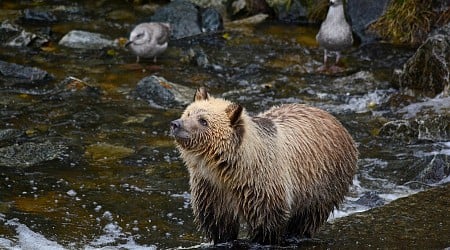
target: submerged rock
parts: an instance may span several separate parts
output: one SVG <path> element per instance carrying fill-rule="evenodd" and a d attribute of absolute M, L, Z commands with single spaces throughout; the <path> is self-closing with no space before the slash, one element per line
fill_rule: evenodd
<path fill-rule="evenodd" d="M 95 143 L 97 144 L 93 144 L 86 147 L 86 154 L 94 160 L 99 161 L 112 161 L 120 159 L 128 156 L 135 152 L 134 151 L 133 149 L 118 145 L 113 145 L 106 143 Z"/>
<path fill-rule="evenodd" d="M 68 33 L 59 41 L 59 45 L 60 45 L 72 48 L 81 49 L 93 49 L 91 50 L 101 49 L 109 47 L 115 47 L 119 45 L 116 42 L 108 37 L 102 34 L 94 33 L 85 31 L 77 30 L 73 30 Z"/>
<path fill-rule="evenodd" d="M 384 204 L 385 202 L 379 195 L 377 192 L 373 191 L 368 191 L 370 192 L 365 192 L 362 197 L 361 197 L 354 203 L 361 205 L 366 206 L 371 208 L 378 207 Z"/>
<path fill-rule="evenodd" d="M 402 91 L 413 95 L 433 97 L 439 94 L 446 96 L 449 96 L 450 90 L 450 23 L 436 31 L 420 46 L 416 52 L 405 64 L 399 78 L 399 84 Z"/>
<path fill-rule="evenodd" d="M 53 76 L 47 72 L 41 69 L 34 67 L 30 67 L 12 63 L 5 62 L 0 60 L 0 81 L 3 77 L 8 84 L 8 85 L 19 84 L 33 84 L 48 81 L 53 79 Z"/>
<path fill-rule="evenodd" d="M 42 34 L 38 34 L 27 31 L 23 28 L 5 19 L 0 25 L 0 42 L 8 46 L 15 47 L 21 47 L 34 46 L 39 47 L 48 42 L 49 42 L 49 38 Z"/>
<path fill-rule="evenodd" d="M 189 104 L 191 101 L 195 91 L 194 90 L 184 86 L 170 82 L 163 78 L 153 75 L 144 78 L 139 81 L 136 88 L 134 95 L 138 98 L 145 100 L 152 106 L 158 108 L 171 108 Z"/>
<path fill-rule="evenodd" d="M 50 12 L 41 10 L 30 9 L 26 9 L 23 11 L 23 15 L 22 20 L 25 22 L 42 22 L 46 23 L 57 22 L 58 20 L 56 16 Z"/>
<path fill-rule="evenodd" d="M 81 157 L 78 156 L 74 156 L 76 150 L 71 149 L 65 142 L 54 142 L 46 141 L 44 142 L 27 142 L 20 144 L 16 144 L 0 148 L 0 167 L 6 167 L 25 168 L 40 165 L 50 161 L 69 162 L 74 162 Z"/>

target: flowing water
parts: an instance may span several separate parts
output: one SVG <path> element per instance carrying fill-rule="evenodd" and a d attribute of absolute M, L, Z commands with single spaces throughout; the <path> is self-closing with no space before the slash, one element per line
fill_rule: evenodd
<path fill-rule="evenodd" d="M 386 122 L 408 119 L 424 112 L 417 120 L 427 116 L 429 112 L 445 115 L 449 112 L 450 98 L 437 98 L 395 109 L 385 104 L 396 91 L 392 86 L 394 70 L 402 65 L 415 50 L 386 44 L 356 46 L 344 56 L 345 71 L 339 75 L 317 73 L 315 69 L 321 65 L 322 53 L 316 46 L 314 38 L 318 27 L 268 23 L 254 27 L 239 27 L 226 32 L 194 39 L 174 42 L 156 64 L 148 60 L 136 66 L 134 56 L 122 49 L 79 50 L 57 46 L 57 39 L 72 29 L 82 29 L 108 35 L 112 38 L 127 37 L 132 26 L 143 14 L 124 1 L 51 1 L 48 6 L 36 1 L 1 1 L 0 21 L 20 17 L 23 9 L 40 8 L 68 15 L 51 24 L 24 24 L 27 30 L 36 31 L 48 26 L 52 28 L 51 42 L 38 48 L 0 47 L 0 60 L 41 68 L 56 77 L 48 84 L 24 85 L 0 82 L 0 130 L 16 132 L 12 139 L 0 140 L 0 147 L 6 148 L 29 143 L 40 146 L 25 160 L 16 164 L 0 166 L 0 248 L 23 249 L 96 249 L 110 246 L 135 249 L 187 247 L 197 245 L 205 241 L 194 225 L 189 200 L 188 174 L 168 133 L 168 123 L 179 116 L 184 107 L 161 109 L 133 96 L 137 82 L 145 76 L 156 75 L 193 89 L 204 85 L 214 94 L 241 103 L 253 114 L 277 104 L 296 102 L 305 103 L 325 109 L 338 117 L 354 137 L 360 150 L 359 170 L 350 193 L 341 209 L 337 210 L 330 219 L 380 206 L 394 200 L 450 181 L 444 168 L 443 177 L 427 186 L 416 179 L 426 167 L 438 161 L 449 166 L 450 144 L 445 126 L 439 138 L 427 139 L 426 121 L 417 140 L 380 136 L 380 130 Z M 48 161 L 34 163 L 38 154 L 48 150 L 57 155 Z M 206 56 L 207 63 L 199 63 L 199 57 L 189 58 L 189 49 Z"/>

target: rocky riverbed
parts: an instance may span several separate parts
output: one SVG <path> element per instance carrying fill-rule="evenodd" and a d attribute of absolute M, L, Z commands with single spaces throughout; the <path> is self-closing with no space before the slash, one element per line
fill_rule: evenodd
<path fill-rule="evenodd" d="M 447 25 L 432 33 L 422 47 L 416 48 L 374 41 L 358 43 L 343 55 L 343 71 L 338 74 L 316 71 L 322 62 L 322 53 L 314 40 L 319 26 L 281 23 L 262 15 L 235 22 L 225 19 L 223 24 L 216 19 L 218 13 L 200 8 L 187 8 L 191 15 L 202 16 L 209 22 L 197 22 L 192 34 L 173 37 L 166 52 L 159 57 L 157 63 L 147 59 L 136 65 L 136 57 L 122 47 L 133 26 L 140 21 L 163 16 L 153 15 L 160 5 L 134 5 L 125 1 L 50 1 L 46 2 L 6 1 L 0 5 L 0 248 L 16 248 L 91 249 L 109 247 L 138 249 L 143 248 L 209 247 L 193 223 L 189 200 L 188 174 L 168 133 L 168 122 L 178 117 L 198 86 L 206 86 L 213 94 L 241 103 L 253 114 L 274 105 L 296 102 L 309 104 L 330 111 L 347 127 L 357 143 L 360 151 L 359 169 L 350 193 L 342 207 L 337 210 L 314 240 L 300 242 L 296 245 L 320 248 L 368 247 L 393 248 L 399 247 L 441 248 L 450 247 L 448 236 L 450 154 L 450 98 L 448 92 L 448 69 L 441 66 L 448 62 L 449 29 Z M 423 62 L 431 71 L 418 71 L 418 62 Z M 424 85 L 437 77 L 444 79 L 436 84 Z M 243 241 L 235 243 L 243 247 L 252 247 Z"/>

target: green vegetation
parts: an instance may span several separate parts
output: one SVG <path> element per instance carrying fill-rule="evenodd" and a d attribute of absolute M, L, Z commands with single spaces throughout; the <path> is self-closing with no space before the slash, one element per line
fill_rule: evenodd
<path fill-rule="evenodd" d="M 393 0 L 384 14 L 376 22 L 371 25 L 370 29 L 378 34 L 385 39 L 397 43 L 407 43 L 415 45 L 422 43 L 426 38 L 428 33 L 437 25 L 444 24 L 450 21 L 450 11 L 448 10 L 438 13 L 433 11 L 433 1 L 413 0 Z"/>
<path fill-rule="evenodd" d="M 319 1 L 306 0 L 306 5 L 308 9 L 308 19 L 313 22 L 319 22 L 323 21 L 326 17 L 329 5 L 329 0 L 317 0 Z"/>

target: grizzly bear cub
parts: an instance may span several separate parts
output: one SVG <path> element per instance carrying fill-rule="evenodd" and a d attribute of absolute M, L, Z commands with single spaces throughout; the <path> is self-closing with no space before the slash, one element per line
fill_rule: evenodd
<path fill-rule="evenodd" d="M 279 244 L 289 237 L 311 237 L 327 219 L 332 210 L 341 203 L 350 186 L 357 167 L 358 151 L 352 138 L 345 128 L 331 114 L 319 109 L 299 104 L 287 104 L 272 108 L 254 117 L 250 116 L 241 105 L 222 99 L 210 96 L 203 87 L 195 93 L 194 101 L 185 110 L 180 118 L 171 122 L 171 133 L 190 174 L 191 202 L 195 221 L 211 240 L 216 244 L 237 239 L 241 221 L 246 222 L 250 239 L 254 242 L 265 244 Z"/>

